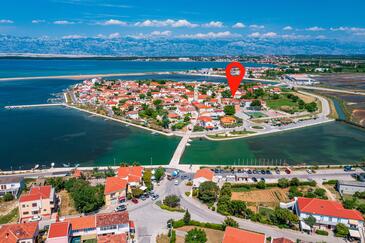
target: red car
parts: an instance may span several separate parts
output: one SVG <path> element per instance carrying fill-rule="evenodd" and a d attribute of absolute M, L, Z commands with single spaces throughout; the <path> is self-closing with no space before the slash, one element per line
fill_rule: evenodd
<path fill-rule="evenodd" d="M 133 198 L 132 201 L 135 205 L 136 204 L 138 203 L 138 199 L 137 198 Z"/>

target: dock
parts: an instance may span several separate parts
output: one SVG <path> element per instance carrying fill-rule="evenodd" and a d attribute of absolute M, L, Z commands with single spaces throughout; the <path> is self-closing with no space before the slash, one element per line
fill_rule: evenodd
<path fill-rule="evenodd" d="M 66 106 L 66 104 L 64 103 L 47 103 L 43 104 L 39 104 L 25 105 L 19 105 L 7 106 L 3 107 L 6 109 L 17 109 L 30 108 L 45 107 L 62 106 Z"/>

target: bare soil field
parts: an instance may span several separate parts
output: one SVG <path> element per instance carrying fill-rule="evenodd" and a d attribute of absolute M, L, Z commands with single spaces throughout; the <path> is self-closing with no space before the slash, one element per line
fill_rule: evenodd
<path fill-rule="evenodd" d="M 365 74 L 363 73 L 343 73 L 341 74 L 324 74 L 319 76 L 315 78 L 316 80 L 320 81 L 321 85 L 324 86 L 336 88 L 341 88 L 355 90 L 364 90 L 365 88 Z"/>
<path fill-rule="evenodd" d="M 248 206 L 253 210 L 256 211 L 258 206 L 276 207 L 278 206 L 280 202 L 288 202 L 289 200 L 288 196 L 287 196 L 289 188 L 282 189 L 280 188 L 269 188 L 271 189 L 259 190 L 255 190 L 244 192 L 232 192 L 232 196 L 231 199 L 234 200 L 239 200 L 247 202 Z"/>
<path fill-rule="evenodd" d="M 61 216 L 66 215 L 73 215 L 78 214 L 78 213 L 74 207 L 74 204 L 69 194 L 66 190 L 63 190 L 58 193 L 58 194 L 60 198 L 61 202 L 60 209 L 60 214 Z"/>
<path fill-rule="evenodd" d="M 177 230 L 187 232 L 195 228 L 199 228 L 204 230 L 207 236 L 207 242 L 212 243 L 221 243 L 223 239 L 224 233 L 224 231 L 222 231 L 211 229 L 204 228 L 200 227 L 192 226 L 185 226 L 183 227 L 175 229 Z M 183 243 L 184 241 L 183 237 L 178 236 L 176 242 L 179 243 L 179 242 Z"/>

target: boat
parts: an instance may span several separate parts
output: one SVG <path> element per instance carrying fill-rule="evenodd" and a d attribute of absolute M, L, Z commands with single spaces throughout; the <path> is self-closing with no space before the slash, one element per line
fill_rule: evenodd
<path fill-rule="evenodd" d="M 186 146 L 191 146 L 191 144 L 190 143 L 186 143 Z"/>
<path fill-rule="evenodd" d="M 33 167 L 34 170 L 39 168 L 39 164 L 36 164 L 34 168 Z"/>
<path fill-rule="evenodd" d="M 56 165 L 55 164 L 53 161 L 51 164 L 51 168 L 52 168 Z"/>
<path fill-rule="evenodd" d="M 75 167 L 76 168 L 80 166 L 80 164 L 75 164 L 74 168 Z"/>
<path fill-rule="evenodd" d="M 70 163 L 66 164 L 63 164 L 63 167 L 67 167 L 65 168 L 70 167 Z"/>

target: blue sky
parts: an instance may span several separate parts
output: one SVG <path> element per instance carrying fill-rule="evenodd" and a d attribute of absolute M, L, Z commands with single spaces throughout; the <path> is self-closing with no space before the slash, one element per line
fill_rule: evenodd
<path fill-rule="evenodd" d="M 288 39 L 310 39 L 314 38 L 323 39 L 327 38 L 353 41 L 365 41 L 365 1 L 357 0 L 346 1 L 328 0 L 286 0 L 236 1 L 226 0 L 222 1 L 190 0 L 181 1 L 173 0 L 127 0 L 123 1 L 111 0 L 98 1 L 94 0 L 1 0 L 0 11 L 0 34 L 37 37 L 72 38 L 96 37 L 101 38 L 117 38 L 129 36 L 137 38 L 180 38 L 203 39 L 233 38 Z"/>

